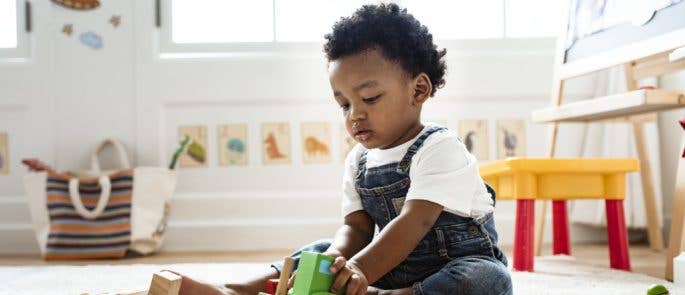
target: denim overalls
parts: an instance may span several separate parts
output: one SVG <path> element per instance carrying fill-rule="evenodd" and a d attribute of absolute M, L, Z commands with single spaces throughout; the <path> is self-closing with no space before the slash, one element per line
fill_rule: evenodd
<path fill-rule="evenodd" d="M 411 287 L 415 295 L 424 294 L 512 294 L 511 279 L 506 267 L 507 259 L 496 245 L 497 239 L 492 212 L 476 219 L 461 217 L 443 210 L 432 228 L 405 260 L 380 279 L 371 285 L 383 289 L 398 289 Z M 409 174 L 412 158 L 431 134 L 444 131 L 442 127 L 430 127 L 411 145 L 401 161 L 367 169 L 366 165 L 366 150 L 361 156 L 355 183 L 356 189 L 360 196 L 363 207 L 381 231 L 393 218 L 398 216 L 404 203 L 410 184 Z M 330 245 L 330 241 L 318 241 L 299 250 L 293 254 L 297 266 L 300 251 L 325 252 Z M 487 189 L 492 196 L 494 202 L 495 192 L 486 184 Z M 276 263 L 272 266 L 280 271 L 282 264 Z"/>

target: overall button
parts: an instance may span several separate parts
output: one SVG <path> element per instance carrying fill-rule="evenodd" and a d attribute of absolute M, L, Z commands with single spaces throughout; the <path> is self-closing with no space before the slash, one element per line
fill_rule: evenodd
<path fill-rule="evenodd" d="M 475 226 L 471 225 L 473 226 L 469 226 L 468 231 L 469 234 L 472 235 L 477 235 L 479 233 L 479 229 Z"/>

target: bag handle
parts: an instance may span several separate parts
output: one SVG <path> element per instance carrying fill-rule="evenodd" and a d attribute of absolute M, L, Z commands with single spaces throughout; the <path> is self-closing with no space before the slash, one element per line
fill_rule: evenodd
<path fill-rule="evenodd" d="M 103 175 L 99 177 L 99 183 L 101 190 L 100 197 L 96 206 L 92 211 L 88 211 L 83 204 L 80 196 L 79 189 L 79 178 L 73 178 L 69 180 L 69 187 L 70 197 L 73 205 L 76 211 L 83 217 L 87 219 L 95 219 L 100 216 L 103 212 L 109 200 L 111 193 L 111 184 L 110 180 L 108 176 Z"/>
<path fill-rule="evenodd" d="M 100 171 L 99 155 L 107 145 L 112 145 L 117 152 L 121 168 L 130 168 L 130 164 L 128 160 L 128 156 L 126 150 L 123 145 L 117 139 L 111 138 L 107 138 L 98 146 L 91 156 L 91 171 L 97 173 L 101 172 Z"/>

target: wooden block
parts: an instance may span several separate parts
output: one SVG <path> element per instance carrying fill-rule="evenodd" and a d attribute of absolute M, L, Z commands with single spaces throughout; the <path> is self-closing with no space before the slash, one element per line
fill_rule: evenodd
<path fill-rule="evenodd" d="M 288 290 L 288 281 L 290 277 L 294 267 L 294 259 L 291 257 L 284 257 L 284 264 L 279 278 L 279 282 L 276 291 L 275 295 L 285 295 Z"/>
<path fill-rule="evenodd" d="M 181 282 L 182 278 L 180 276 L 168 271 L 161 271 L 154 274 L 149 288 L 148 295 L 177 295 L 180 289 Z"/>

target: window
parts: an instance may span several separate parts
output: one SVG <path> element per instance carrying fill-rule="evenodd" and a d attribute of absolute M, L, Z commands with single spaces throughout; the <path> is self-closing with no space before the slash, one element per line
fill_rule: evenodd
<path fill-rule="evenodd" d="M 333 24 L 342 17 L 350 15 L 357 9 L 365 4 L 373 3 L 375 1 L 351 0 L 276 0 L 275 13 L 276 24 L 275 22 L 276 41 L 283 42 L 323 42 L 325 34 L 331 31 Z"/>
<path fill-rule="evenodd" d="M 26 50 L 27 36 L 24 25 L 25 2 L 17 0 L 0 0 L 0 58 L 11 58 L 26 57 L 27 49 Z"/>
<path fill-rule="evenodd" d="M 560 30 L 562 17 L 561 14 L 561 4 L 565 1 L 553 0 L 506 0 L 506 27 L 505 37 L 511 38 L 548 37 L 553 37 L 558 35 Z"/>
<path fill-rule="evenodd" d="M 172 38 L 175 43 L 214 43 L 237 42 L 269 42 L 273 40 L 273 0 L 232 1 L 228 0 L 173 0 L 172 5 Z"/>
<path fill-rule="evenodd" d="M 469 39 L 482 39 L 503 38 L 503 19 L 502 15 L 503 4 L 502 0 L 455 1 L 453 0 L 404 0 L 400 3 L 423 24 L 429 28 L 435 39 L 440 40 Z"/>
<path fill-rule="evenodd" d="M 324 42 L 324 35 L 330 31 L 332 26 L 340 17 L 349 15 L 363 4 L 386 2 L 377 0 L 252 0 L 248 1 L 230 0 L 163 0 L 167 7 L 162 7 L 162 17 L 169 20 L 161 26 L 162 52 L 182 52 L 229 51 L 240 50 L 249 51 L 257 49 L 295 46 L 299 44 Z M 468 1 L 442 0 L 392 0 L 405 8 L 430 29 L 436 40 L 489 39 L 551 37 L 557 35 L 561 1 L 539 0 L 490 0 Z"/>
<path fill-rule="evenodd" d="M 0 3 L 0 48 L 17 48 L 17 29 L 16 2 L 13 0 L 2 0 Z"/>

